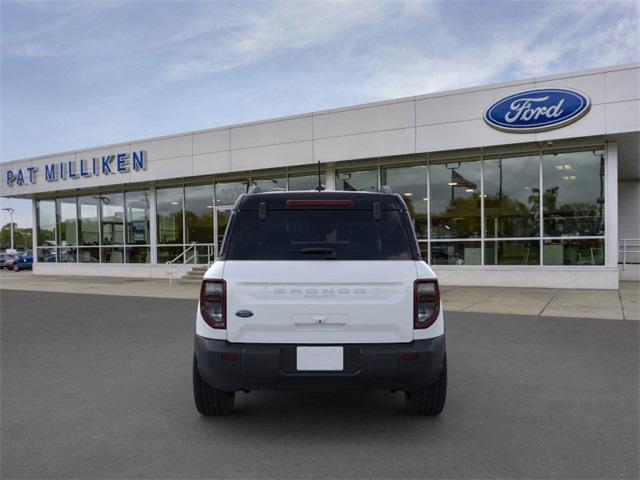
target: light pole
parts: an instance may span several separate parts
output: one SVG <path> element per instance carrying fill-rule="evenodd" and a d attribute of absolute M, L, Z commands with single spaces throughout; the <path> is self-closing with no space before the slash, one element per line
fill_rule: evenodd
<path fill-rule="evenodd" d="M 2 208 L 2 210 L 8 211 L 10 215 L 10 248 L 13 252 L 14 248 L 14 234 L 13 219 L 13 215 L 15 211 L 14 209 L 9 207 L 10 208 Z"/>

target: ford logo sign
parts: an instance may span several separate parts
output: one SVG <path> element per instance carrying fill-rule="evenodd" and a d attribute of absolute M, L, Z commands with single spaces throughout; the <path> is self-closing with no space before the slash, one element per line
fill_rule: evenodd
<path fill-rule="evenodd" d="M 496 102 L 487 109 L 484 115 L 484 120 L 492 127 L 503 131 L 529 133 L 559 128 L 575 121 L 582 117 L 589 111 L 591 103 L 589 97 L 575 90 L 563 89 L 535 89 L 521 92 L 504 98 Z"/>
<path fill-rule="evenodd" d="M 249 310 L 238 310 L 235 315 L 241 318 L 248 318 L 252 316 L 253 316 L 253 312 Z"/>

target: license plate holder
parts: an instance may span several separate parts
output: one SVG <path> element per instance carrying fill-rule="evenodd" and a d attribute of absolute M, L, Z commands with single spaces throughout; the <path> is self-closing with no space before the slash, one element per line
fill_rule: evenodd
<path fill-rule="evenodd" d="M 343 347 L 339 346 L 314 347 L 304 346 L 298 346 L 296 352 L 297 371 L 342 371 L 344 368 L 344 354 Z"/>

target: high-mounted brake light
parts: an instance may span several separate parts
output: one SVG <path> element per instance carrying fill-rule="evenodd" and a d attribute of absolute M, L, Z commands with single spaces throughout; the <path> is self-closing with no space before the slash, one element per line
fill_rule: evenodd
<path fill-rule="evenodd" d="M 291 199 L 286 201 L 287 207 L 299 208 L 310 207 L 342 207 L 346 208 L 353 207 L 353 201 L 348 199 L 341 200 L 341 199 L 332 200 L 328 199 L 320 200 L 299 200 Z"/>
<path fill-rule="evenodd" d="M 218 280 L 204 279 L 201 286 L 200 303 L 200 311 L 203 318 L 208 325 L 215 329 L 226 329 L 226 282 L 223 280 Z"/>
<path fill-rule="evenodd" d="M 432 325 L 438 317 L 440 308 L 440 295 L 438 283 L 434 278 L 429 280 L 416 280 L 414 284 L 414 329 L 425 329 Z"/>

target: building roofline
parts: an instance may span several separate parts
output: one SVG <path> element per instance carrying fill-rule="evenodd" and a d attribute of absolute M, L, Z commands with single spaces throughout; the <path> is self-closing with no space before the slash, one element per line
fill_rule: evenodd
<path fill-rule="evenodd" d="M 22 158 L 0 161 L 1 164 L 33 161 L 46 158 L 61 156 L 96 150 L 110 149 L 116 147 L 162 140 L 218 131 L 278 122 L 295 119 L 319 116 L 335 113 L 401 103 L 426 99 L 453 96 L 467 93 L 489 91 L 502 88 L 528 84 L 533 84 L 555 80 L 573 78 L 610 72 L 640 68 L 640 62 L 614 65 L 536 77 L 531 77 L 483 85 L 443 91 L 353 105 L 279 117 L 275 117 L 259 120 L 204 129 L 130 140 L 57 152 Z"/>

